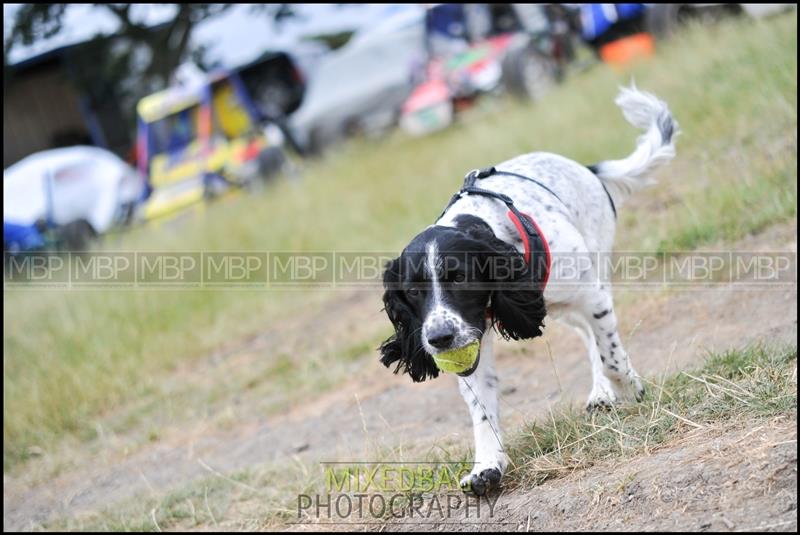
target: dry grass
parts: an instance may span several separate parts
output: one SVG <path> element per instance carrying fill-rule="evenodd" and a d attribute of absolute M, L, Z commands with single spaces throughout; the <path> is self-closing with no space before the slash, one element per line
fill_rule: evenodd
<path fill-rule="evenodd" d="M 678 439 L 694 440 L 737 422 L 746 422 L 754 426 L 779 416 L 792 422 L 797 416 L 797 347 L 768 347 L 759 345 L 708 356 L 704 368 L 648 382 L 648 395 L 642 403 L 590 415 L 571 406 L 556 408 L 547 420 L 529 424 L 508 439 L 507 449 L 511 462 L 503 481 L 506 490 L 529 489 L 548 481 L 611 459 L 618 462 L 653 453 L 661 447 Z M 164 496 L 142 496 L 101 512 L 68 519 L 49 525 L 47 529 L 98 530 L 228 529 L 255 530 L 286 528 L 286 522 L 297 521 L 297 494 L 325 493 L 318 466 L 295 460 L 293 465 L 280 468 L 265 466 L 226 475 L 205 464 L 209 477 Z M 431 465 L 468 461 L 472 454 L 461 446 L 441 444 L 424 456 Z M 387 462 L 404 459 L 406 453 L 397 449 L 375 451 L 372 457 Z"/>
<path fill-rule="evenodd" d="M 599 68 L 574 78 L 536 107 L 501 101 L 488 102 L 451 129 L 424 139 L 410 139 L 398 134 L 379 144 L 366 141 L 346 145 L 341 151 L 311 168 L 300 183 L 278 183 L 260 195 L 229 199 L 182 223 L 139 230 L 107 241 L 106 248 L 130 250 L 395 250 L 437 215 L 466 170 L 534 149 L 553 151 L 586 162 L 627 154 L 635 134 L 611 104 L 618 85 L 630 79 Z M 164 385 L 175 370 L 201 362 L 210 351 L 288 318 L 322 308 L 339 294 L 323 290 L 283 292 L 202 291 L 14 291 L 4 291 L 4 468 L 18 470 L 35 451 L 51 451 L 66 443 L 92 443 L 103 417 L 135 407 L 157 407 L 167 399 L 176 411 L 159 422 L 164 428 L 174 424 L 185 411 L 217 394 L 200 388 L 174 396 Z M 796 12 L 770 20 L 733 22 L 713 29 L 691 31 L 634 72 L 638 85 L 653 91 L 669 102 L 685 133 L 678 143 L 680 176 L 662 175 L 662 184 L 621 210 L 620 249 L 681 249 L 720 239 L 730 239 L 796 216 Z M 150 434 L 146 409 L 138 417 L 135 410 L 126 421 Z M 366 344 L 350 358 L 365 361 L 375 357 Z M 309 369 L 297 381 L 314 384 L 317 370 Z M 351 345 L 330 349 L 336 356 Z M 654 208 L 648 198 L 664 203 Z"/>
<path fill-rule="evenodd" d="M 695 373 L 682 372 L 663 381 L 648 383 L 648 393 L 643 403 L 587 416 L 571 407 L 553 414 L 549 421 L 531 424 L 508 446 L 513 463 L 508 472 L 509 485 L 527 488 L 576 469 L 583 469 L 607 458 L 618 459 L 640 454 L 650 454 L 654 448 L 683 433 L 699 430 L 721 422 L 795 414 L 797 407 L 796 386 L 796 347 L 776 348 L 755 346 L 740 350 L 733 350 L 709 357 L 704 368 Z"/>

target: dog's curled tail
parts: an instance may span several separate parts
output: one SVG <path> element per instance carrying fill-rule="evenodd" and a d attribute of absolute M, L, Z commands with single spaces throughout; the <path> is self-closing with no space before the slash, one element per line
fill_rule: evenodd
<path fill-rule="evenodd" d="M 675 155 L 674 139 L 679 133 L 678 125 L 672 116 L 667 105 L 652 94 L 638 90 L 633 83 L 630 88 L 622 87 L 615 102 L 621 109 L 627 121 L 638 128 L 645 130 L 645 134 L 638 138 L 636 148 L 632 154 L 625 159 L 604 161 L 589 167 L 604 183 L 616 206 L 620 206 L 632 193 L 655 182 L 647 176 L 655 168 L 669 162 Z"/>

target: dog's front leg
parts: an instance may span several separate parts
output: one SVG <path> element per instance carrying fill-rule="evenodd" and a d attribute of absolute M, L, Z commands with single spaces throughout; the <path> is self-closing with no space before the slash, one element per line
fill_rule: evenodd
<path fill-rule="evenodd" d="M 464 491 L 471 491 L 478 495 L 483 495 L 492 487 L 497 486 L 507 465 L 507 458 L 503 447 L 500 433 L 497 396 L 498 380 L 495 370 L 493 349 L 494 335 L 492 329 L 487 329 L 481 341 L 480 360 L 477 370 L 468 377 L 459 377 L 459 389 L 469 409 L 473 424 L 475 443 L 475 461 L 471 473 L 461 480 L 461 486 Z"/>

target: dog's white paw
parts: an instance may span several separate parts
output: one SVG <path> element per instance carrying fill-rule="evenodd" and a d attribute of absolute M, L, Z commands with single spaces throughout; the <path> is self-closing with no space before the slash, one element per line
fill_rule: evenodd
<path fill-rule="evenodd" d="M 591 392 L 588 398 L 586 406 L 586 410 L 590 412 L 597 410 L 609 409 L 616 404 L 619 398 L 615 388 L 610 380 L 603 376 L 600 380 L 596 380 Z"/>
<path fill-rule="evenodd" d="M 645 388 L 641 381 L 640 377 L 638 375 L 635 371 L 631 369 L 631 375 L 629 379 L 629 387 L 632 391 L 633 397 L 637 402 L 641 402 L 644 398 L 645 394 Z"/>
<path fill-rule="evenodd" d="M 630 370 L 626 378 L 620 379 L 609 379 L 604 376 L 596 381 L 587 401 L 586 409 L 591 412 L 600 409 L 607 409 L 623 400 L 629 400 L 642 401 L 645 393 L 645 389 L 638 374 L 634 370 Z"/>
<path fill-rule="evenodd" d="M 491 490 L 499 487 L 500 482 L 508 463 L 508 459 L 504 453 L 499 453 L 497 459 L 486 462 L 476 462 L 471 473 L 461 479 L 460 484 L 462 490 L 466 493 L 473 493 L 478 496 L 482 496 Z"/>
<path fill-rule="evenodd" d="M 626 377 L 611 381 L 618 400 L 634 400 L 638 402 L 644 400 L 645 389 L 638 374 L 632 369 L 630 369 Z"/>

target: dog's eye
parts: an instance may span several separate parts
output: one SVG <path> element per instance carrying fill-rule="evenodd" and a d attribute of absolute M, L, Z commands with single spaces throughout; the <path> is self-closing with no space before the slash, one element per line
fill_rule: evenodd
<path fill-rule="evenodd" d="M 411 287 L 406 290 L 407 295 L 412 296 L 410 297 L 415 297 L 420 294 L 419 293 L 419 289 L 416 287 Z"/>
<path fill-rule="evenodd" d="M 455 275 L 453 279 L 455 283 L 462 283 L 464 282 L 466 278 L 464 274 L 463 273 L 459 273 Z"/>

